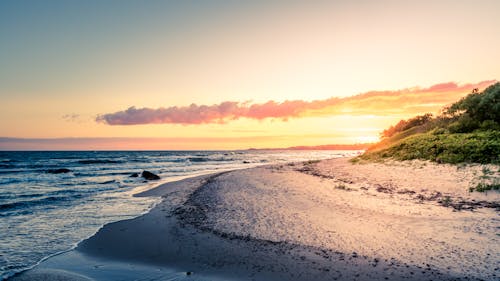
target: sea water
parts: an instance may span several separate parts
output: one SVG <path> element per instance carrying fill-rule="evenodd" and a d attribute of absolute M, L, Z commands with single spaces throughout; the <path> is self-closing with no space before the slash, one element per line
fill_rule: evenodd
<path fill-rule="evenodd" d="M 12 152 L 0 152 L 0 280 L 33 266 L 46 257 L 72 248 L 80 241 L 92 235 L 104 224 L 115 221 L 133 218 L 148 211 L 160 198 L 131 196 L 139 189 L 144 190 L 155 186 L 162 182 L 200 174 L 267 164 L 321 159 L 355 155 L 360 151 L 333 151 L 247 150 L 245 151 L 108 151 Z M 161 181 L 145 181 L 139 174 L 144 170 L 150 171 L 161 176 Z M 61 168 L 71 170 L 65 173 L 50 173 Z M 134 173 L 138 173 L 140 177 L 130 177 Z"/>

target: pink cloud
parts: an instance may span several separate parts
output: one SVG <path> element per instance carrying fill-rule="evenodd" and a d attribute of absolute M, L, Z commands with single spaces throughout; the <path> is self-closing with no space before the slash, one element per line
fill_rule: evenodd
<path fill-rule="evenodd" d="M 285 120 L 305 116 L 315 116 L 334 115 L 347 111 L 351 114 L 410 114 L 423 113 L 422 110 L 438 110 L 443 106 L 455 101 L 476 88 L 483 89 L 497 81 L 490 80 L 472 84 L 459 85 L 453 82 L 437 84 L 427 88 L 415 88 L 392 91 L 373 91 L 345 98 L 338 98 L 334 97 L 323 100 L 307 101 L 297 100 L 278 102 L 272 100 L 265 103 L 257 104 L 241 103 L 232 101 L 228 101 L 212 105 L 198 105 L 163 107 L 155 109 L 151 108 L 141 108 L 131 107 L 125 110 L 97 116 L 96 121 L 110 125 L 166 124 L 192 124 L 225 123 L 231 120 L 245 118 L 261 120 L 268 118 L 276 118 Z"/>

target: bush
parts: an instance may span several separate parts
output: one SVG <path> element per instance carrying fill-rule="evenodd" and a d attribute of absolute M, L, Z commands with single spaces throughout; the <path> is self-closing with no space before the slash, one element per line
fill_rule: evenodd
<path fill-rule="evenodd" d="M 500 130 L 500 124 L 492 120 L 486 120 L 481 123 L 480 128 L 482 130 Z"/>
<path fill-rule="evenodd" d="M 481 123 L 479 121 L 472 119 L 468 114 L 464 114 L 458 118 L 458 120 L 448 125 L 448 130 L 452 133 L 464 133 L 471 132 L 479 128 Z"/>

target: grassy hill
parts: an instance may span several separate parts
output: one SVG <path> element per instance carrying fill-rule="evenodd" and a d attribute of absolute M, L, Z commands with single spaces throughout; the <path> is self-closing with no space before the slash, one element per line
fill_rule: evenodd
<path fill-rule="evenodd" d="M 500 164 L 500 83 L 496 83 L 480 93 L 476 90 L 450 106 L 443 109 L 442 114 L 435 117 L 429 114 L 414 117 L 407 120 L 402 120 L 395 125 L 385 130 L 382 134 L 383 139 L 378 143 L 372 146 L 358 158 L 366 160 L 377 161 L 389 158 L 397 160 L 407 160 L 416 159 L 429 160 L 441 163 L 487 163 Z"/>

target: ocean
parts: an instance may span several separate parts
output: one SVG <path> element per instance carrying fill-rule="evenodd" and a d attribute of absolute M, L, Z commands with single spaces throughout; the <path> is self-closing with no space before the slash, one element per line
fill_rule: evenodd
<path fill-rule="evenodd" d="M 151 188 L 165 182 L 206 173 L 250 167 L 266 164 L 312 160 L 357 155 L 360 151 L 342 151 L 247 150 L 243 151 L 86 151 L 72 152 L 68 151 L 52 152 L 0 152 L 0 281 L 16 273 L 32 267 L 45 258 L 70 249 L 93 234 L 106 223 L 137 217 L 152 208 L 161 199 L 148 197 L 133 197 L 134 193 Z M 157 181 L 147 181 L 140 177 L 130 177 L 134 172 L 139 174 L 145 169 L 162 177 Z M 57 169 L 68 169 L 70 172 L 54 173 Z"/>

